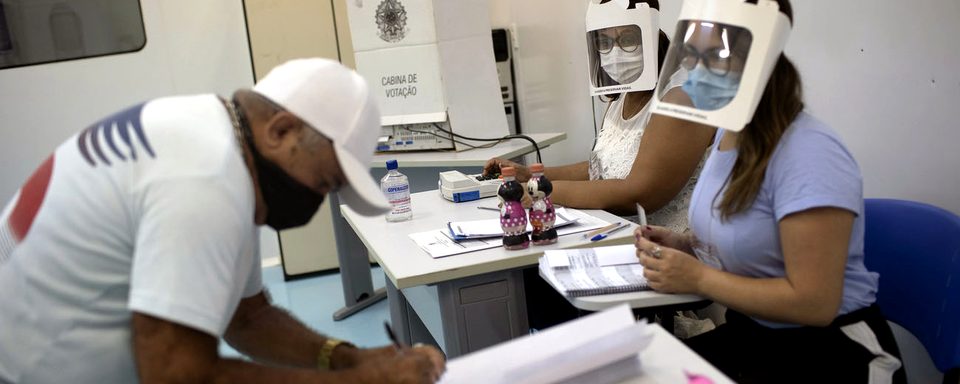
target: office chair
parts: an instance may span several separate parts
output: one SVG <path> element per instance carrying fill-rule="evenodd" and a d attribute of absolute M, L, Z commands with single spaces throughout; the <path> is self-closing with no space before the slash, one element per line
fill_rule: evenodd
<path fill-rule="evenodd" d="M 876 299 L 883 313 L 888 320 L 898 324 L 917 337 L 930 355 L 936 368 L 944 374 L 943 383 L 960 383 L 960 217 L 935 206 L 911 201 L 888 199 L 865 199 L 865 263 L 868 269 L 880 273 L 879 291 Z"/>

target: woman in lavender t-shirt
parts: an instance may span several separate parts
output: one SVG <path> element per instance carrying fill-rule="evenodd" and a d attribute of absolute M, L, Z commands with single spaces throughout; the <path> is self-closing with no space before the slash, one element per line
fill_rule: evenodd
<path fill-rule="evenodd" d="M 738 382 L 875 382 L 905 382 L 897 345 L 875 302 L 879 275 L 866 269 L 863 252 L 864 230 L 862 180 L 857 163 L 834 131 L 804 111 L 799 73 L 783 54 L 772 57 L 773 70 L 754 114 L 741 132 L 718 130 L 714 146 L 692 195 L 689 213 L 691 232 L 682 235 L 661 227 L 645 227 L 637 230 L 637 253 L 652 288 L 664 292 L 697 294 L 727 307 L 726 323 L 716 329 L 687 340 L 689 346 Z M 690 80 L 682 86 L 692 100 L 692 108 L 710 112 L 724 107 L 737 97 L 747 55 L 754 48 L 748 28 L 705 20 L 681 19 L 675 43 L 683 42 L 675 64 L 691 71 Z M 778 0 L 779 10 L 793 21 L 790 4 L 785 0 Z M 670 57 L 664 77 L 670 74 Z M 764 60 L 763 53 L 752 59 Z M 740 7 L 760 6 L 740 3 Z"/>

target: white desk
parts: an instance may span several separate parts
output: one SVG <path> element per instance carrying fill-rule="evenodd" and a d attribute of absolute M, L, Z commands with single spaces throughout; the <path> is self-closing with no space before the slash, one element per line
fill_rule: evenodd
<path fill-rule="evenodd" d="M 534 151 L 533 145 L 528 141 L 521 139 L 513 139 L 491 147 L 474 149 L 458 152 L 445 152 L 431 151 L 384 153 L 376 154 L 372 161 L 371 175 L 378 180 L 385 174 L 385 163 L 389 160 L 398 160 L 400 171 L 409 178 L 411 193 L 436 189 L 440 171 L 458 170 L 467 174 L 480 173 L 484 164 L 490 159 L 496 157 L 511 159 Z M 386 297 L 386 290 L 374 290 L 370 274 L 370 267 L 364 246 L 343 220 L 339 209 L 332 209 L 334 234 L 336 238 L 338 258 L 341 272 L 345 306 L 333 314 L 334 321 L 339 321 Z M 528 134 L 542 150 L 550 145 L 566 138 L 566 133 Z M 330 206 L 336 207 L 340 205 L 338 195 L 334 193 L 328 196 Z"/>
<path fill-rule="evenodd" d="M 341 205 L 343 216 L 381 266 L 386 276 L 392 323 L 402 342 L 424 342 L 439 345 L 451 358 L 529 333 L 521 267 L 535 265 L 544 250 L 633 243 L 633 229 L 618 231 L 605 240 L 591 242 L 576 234 L 561 237 L 557 243 L 547 246 L 532 246 L 523 250 L 508 251 L 501 247 L 436 259 L 431 258 L 409 238 L 409 234 L 443 228 L 448 221 L 476 220 L 497 217 L 497 212 L 477 209 L 479 205 L 494 206 L 498 200 L 491 198 L 462 203 L 448 202 L 435 190 L 411 194 L 414 217 L 410 222 L 387 223 L 383 217 L 364 217 Z M 609 222 L 620 221 L 618 217 L 601 210 L 582 210 L 587 213 Z"/>
<path fill-rule="evenodd" d="M 706 376 L 716 384 L 735 383 L 733 381 L 656 323 L 651 323 L 648 328 L 654 335 L 650 345 L 640 353 L 641 365 L 641 375 L 622 382 L 620 384 L 661 384 L 684 383 L 688 382 L 684 372 Z"/>

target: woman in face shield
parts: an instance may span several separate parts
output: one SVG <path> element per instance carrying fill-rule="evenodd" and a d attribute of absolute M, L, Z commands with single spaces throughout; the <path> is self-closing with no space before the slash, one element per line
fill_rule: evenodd
<path fill-rule="evenodd" d="M 664 89 L 655 111 L 721 126 L 690 203 L 691 233 L 681 234 L 656 225 L 637 229 L 637 253 L 651 287 L 662 292 L 698 294 L 728 308 L 725 325 L 685 341 L 688 345 L 733 379 L 744 383 L 789 382 L 906 382 L 897 347 L 889 327 L 875 303 L 879 276 L 864 267 L 863 241 L 864 235 L 862 180 L 856 161 L 833 130 L 804 111 L 799 73 L 782 52 L 793 18 L 788 0 L 686 0 L 663 77 L 682 72 L 688 74 L 681 88 L 687 100 L 671 99 Z"/>
<path fill-rule="evenodd" d="M 639 6 L 659 11 L 659 2 L 655 0 L 593 0 L 587 18 L 588 73 L 593 94 L 606 96 L 608 103 L 595 145 L 587 161 L 561 166 L 545 168 L 544 175 L 555 183 L 551 199 L 556 204 L 573 208 L 603 209 L 635 219 L 637 202 L 644 207 L 651 222 L 682 232 L 688 230 L 687 207 L 700 168 L 713 138 L 714 128 L 678 119 L 651 114 L 651 104 L 658 68 L 662 66 L 669 41 L 657 25 L 647 37 L 631 16 Z M 531 176 L 528 168 L 505 159 L 495 158 L 488 161 L 484 169 L 485 174 L 498 173 L 501 166 L 511 166 L 517 170 L 517 180 L 524 182 Z M 682 73 L 669 80 L 672 96 L 687 98 L 680 88 L 685 78 Z M 644 46 L 643 41 L 658 42 L 658 49 Z M 596 10 L 595 19 L 597 26 L 591 28 L 591 14 Z"/>

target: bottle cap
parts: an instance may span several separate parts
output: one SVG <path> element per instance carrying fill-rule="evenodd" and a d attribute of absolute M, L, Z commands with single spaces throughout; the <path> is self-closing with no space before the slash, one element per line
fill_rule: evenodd
<path fill-rule="evenodd" d="M 501 175 L 504 177 L 514 177 L 516 174 L 515 169 L 512 167 L 505 167 L 501 168 Z"/>
<path fill-rule="evenodd" d="M 530 171 L 532 172 L 541 173 L 544 171 L 544 167 L 542 163 L 535 163 L 530 167 Z"/>
<path fill-rule="evenodd" d="M 386 162 L 386 166 L 388 171 L 390 170 L 394 170 L 398 169 L 398 164 L 397 160 L 391 160 Z"/>

